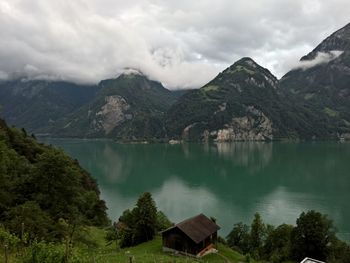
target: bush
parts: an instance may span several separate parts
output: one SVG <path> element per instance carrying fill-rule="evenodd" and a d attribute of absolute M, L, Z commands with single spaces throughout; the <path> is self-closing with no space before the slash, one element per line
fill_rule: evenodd
<path fill-rule="evenodd" d="M 23 258 L 23 263 L 58 263 L 67 262 L 64 247 L 63 245 L 56 245 L 52 243 L 47 243 L 43 241 L 39 242 L 34 242 L 27 250 Z"/>
<path fill-rule="evenodd" d="M 16 236 L 7 231 L 4 227 L 0 225 L 0 243 L 1 247 L 2 247 L 6 245 L 10 251 L 12 251 L 16 249 L 19 245 L 20 243 L 20 239 Z"/>

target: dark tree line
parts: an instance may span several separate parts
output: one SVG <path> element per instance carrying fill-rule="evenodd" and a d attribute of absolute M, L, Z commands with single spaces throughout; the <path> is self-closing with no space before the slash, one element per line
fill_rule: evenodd
<path fill-rule="evenodd" d="M 315 211 L 310 211 L 306 213 L 304 211 L 296 221 L 296 226 L 283 224 L 275 228 L 273 226 L 264 224 L 259 214 L 255 214 L 255 216 L 251 226 L 241 223 L 235 224 L 232 230 L 227 237 L 227 242 L 229 246 L 257 260 L 264 260 L 272 262 L 282 262 L 291 260 L 300 262 L 303 258 L 309 257 L 328 262 L 347 263 L 350 259 L 350 246 L 336 237 L 336 232 L 332 222 L 327 216 Z"/>
<path fill-rule="evenodd" d="M 106 213 L 106 206 L 100 195 L 96 181 L 84 170 L 80 166 L 77 161 L 69 157 L 62 151 L 53 147 L 38 143 L 33 136 L 29 136 L 24 129 L 20 130 L 8 127 L 4 121 L 0 119 L 0 224 L 13 234 L 21 237 L 25 234 L 28 242 L 35 240 L 46 240 L 51 241 L 60 240 L 67 234 L 63 230 L 60 222 L 64 222 L 74 229 L 78 226 L 89 225 L 103 226 L 109 223 Z"/>

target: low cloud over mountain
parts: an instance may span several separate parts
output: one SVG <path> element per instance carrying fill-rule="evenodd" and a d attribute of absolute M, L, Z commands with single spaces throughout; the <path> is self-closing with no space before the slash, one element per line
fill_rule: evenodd
<path fill-rule="evenodd" d="M 138 69 L 153 79 L 159 80 L 169 88 L 184 88 L 201 86 L 234 61 L 244 56 L 252 57 L 261 64 L 267 66 L 276 76 L 281 76 L 293 66 L 299 57 L 327 35 L 348 22 L 348 13 L 350 2 L 346 0 L 323 1 L 317 0 L 267 0 L 255 2 L 245 1 L 220 0 L 215 2 L 207 0 L 199 1 L 182 1 L 137 0 L 123 1 L 99 0 L 74 1 L 64 0 L 58 1 L 36 0 L 0 0 L 0 79 L 19 77 L 27 77 L 33 79 L 57 79 L 73 81 L 81 83 L 95 83 L 99 80 L 116 76 L 128 67 Z"/>

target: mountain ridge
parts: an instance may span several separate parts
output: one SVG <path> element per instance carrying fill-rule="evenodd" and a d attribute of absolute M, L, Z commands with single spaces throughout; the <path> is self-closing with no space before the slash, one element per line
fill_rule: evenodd
<path fill-rule="evenodd" d="M 285 139 L 350 139 L 350 25 L 349 23 L 322 41 L 317 47 L 300 59 L 300 66 L 288 72 L 279 80 L 267 69 L 256 63 L 252 58 L 243 57 L 224 70 L 201 88 L 184 92 L 172 92 L 164 88 L 161 83 L 150 79 L 141 72 L 131 69 L 115 78 L 103 80 L 94 86 L 90 86 L 90 92 L 82 93 L 83 86 L 65 82 L 47 82 L 43 81 L 13 82 L 9 81 L 0 83 L 0 103 L 4 108 L 2 114 L 9 122 L 26 128 L 31 132 L 45 134 L 56 137 L 107 138 L 130 141 L 137 140 L 165 140 L 174 139 L 202 141 L 219 141 L 256 140 L 267 141 Z M 70 93 L 65 93 L 71 87 Z"/>
<path fill-rule="evenodd" d="M 339 55 L 333 58 L 314 65 L 311 67 L 295 69 L 287 73 L 280 81 L 281 92 L 287 97 L 294 98 L 295 103 L 316 113 L 324 118 L 324 121 L 319 124 L 315 123 L 315 129 L 321 129 L 323 125 L 325 129 L 329 131 L 329 136 L 341 138 L 350 138 L 350 39 L 350 24 L 332 34 L 323 41 L 311 52 L 307 55 L 301 58 L 302 62 L 311 60 L 321 52 L 328 54 L 335 50 L 342 51 Z"/>
<path fill-rule="evenodd" d="M 302 61 L 307 60 L 311 60 L 315 58 L 317 54 L 317 52 L 329 52 L 333 50 L 337 50 L 341 51 L 350 50 L 350 23 L 349 23 L 343 27 L 335 32 L 333 33 L 324 40 L 312 51 L 308 54 L 304 56 L 300 59 Z"/>
<path fill-rule="evenodd" d="M 270 118 L 264 113 L 271 112 L 273 107 L 279 108 L 277 89 L 277 78 L 250 58 L 245 57 L 235 63 L 220 73 L 211 81 L 199 89 L 190 92 L 181 97 L 177 103 L 168 111 L 168 117 L 166 125 L 170 137 L 175 137 L 179 139 L 194 140 L 234 141 L 237 140 L 273 140 L 272 124 Z"/>
<path fill-rule="evenodd" d="M 170 91 L 164 88 L 161 83 L 155 81 L 149 80 L 146 76 L 138 74 L 121 74 L 118 78 L 104 80 L 99 83 L 99 92 L 89 104 L 80 108 L 69 116 L 60 120 L 60 121 L 51 131 L 54 136 L 85 137 L 116 137 L 131 140 L 138 138 L 162 137 L 163 133 L 161 121 L 164 113 L 170 105 L 175 100 Z"/>

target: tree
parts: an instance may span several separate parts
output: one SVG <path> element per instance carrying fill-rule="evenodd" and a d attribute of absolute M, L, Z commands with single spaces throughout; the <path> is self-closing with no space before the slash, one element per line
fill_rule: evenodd
<path fill-rule="evenodd" d="M 52 232 L 54 226 L 54 222 L 50 219 L 49 215 L 40 208 L 37 203 L 32 201 L 28 201 L 21 205 L 11 208 L 5 215 L 4 225 L 13 233 L 20 237 L 25 233 L 28 235 L 29 240 L 39 239 L 51 239 L 50 232 Z"/>
<path fill-rule="evenodd" d="M 135 223 L 136 221 L 135 230 L 135 241 L 138 243 L 144 242 L 153 239 L 156 232 L 157 222 L 157 209 L 154 201 L 150 193 L 146 192 L 138 199 L 137 204 L 135 210 Z"/>
<path fill-rule="evenodd" d="M 251 225 L 250 238 L 250 251 L 254 257 L 258 258 L 260 255 L 260 251 L 262 247 L 266 230 L 266 226 L 263 222 L 259 213 L 254 214 L 254 219 Z"/>
<path fill-rule="evenodd" d="M 241 222 L 236 224 L 235 224 L 233 228 L 226 238 L 227 240 L 228 245 L 233 248 L 239 249 L 241 252 L 245 254 L 249 252 L 249 238 L 250 240 L 249 231 L 249 227 Z"/>
<path fill-rule="evenodd" d="M 131 210 L 130 209 L 126 209 L 123 213 L 122 216 L 119 217 L 119 222 L 123 222 L 125 224 L 130 227 L 134 226 L 136 222 L 135 221 L 135 209 Z"/>
<path fill-rule="evenodd" d="M 346 243 L 342 241 L 337 239 L 330 247 L 330 252 L 327 258 L 327 262 L 347 263 L 349 263 L 350 257 L 350 246 Z"/>
<path fill-rule="evenodd" d="M 291 234 L 293 230 L 293 226 L 285 224 L 283 224 L 274 229 L 268 233 L 263 249 L 263 255 L 264 259 L 274 262 L 280 262 L 287 261 L 290 257 L 290 250 L 291 242 L 290 244 Z"/>
<path fill-rule="evenodd" d="M 157 214 L 157 231 L 162 231 L 172 226 L 173 224 L 168 218 L 162 211 L 158 211 Z"/>
<path fill-rule="evenodd" d="M 138 241 L 134 239 L 135 235 L 135 231 L 134 229 L 126 228 L 122 228 L 124 229 L 120 229 L 118 233 L 118 236 L 120 240 L 120 242 L 119 244 L 121 248 L 128 247 L 138 244 L 137 242 Z"/>
<path fill-rule="evenodd" d="M 38 157 L 38 162 L 35 166 L 35 170 L 31 179 L 30 185 L 33 190 L 33 196 L 35 200 L 44 210 L 48 210 L 51 216 L 57 220 L 60 218 L 71 219 L 72 209 L 74 209 L 81 204 L 83 200 L 79 199 L 81 191 L 79 183 L 80 176 L 79 172 L 72 162 L 70 158 L 61 152 L 54 149 L 50 149 Z"/>
<path fill-rule="evenodd" d="M 296 225 L 292 232 L 291 238 L 292 248 L 292 255 L 294 259 L 299 260 L 305 257 L 310 257 L 315 258 L 321 260 L 326 260 L 328 256 L 330 246 L 334 243 L 336 239 L 335 234 L 335 230 L 332 222 L 327 216 L 313 210 L 306 213 L 304 211 L 297 220 Z"/>

